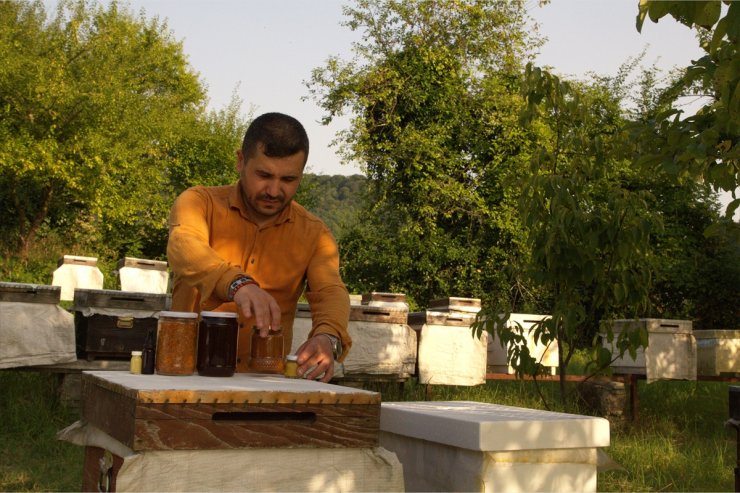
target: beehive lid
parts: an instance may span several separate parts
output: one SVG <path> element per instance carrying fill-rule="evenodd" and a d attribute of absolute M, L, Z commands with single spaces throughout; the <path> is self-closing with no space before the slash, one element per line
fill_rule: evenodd
<path fill-rule="evenodd" d="M 406 301 L 406 295 L 403 293 L 374 292 L 373 292 L 362 294 L 362 304 L 367 304 L 372 301 L 384 302 L 389 303 L 397 303 Z"/>
<path fill-rule="evenodd" d="M 135 375 L 128 372 L 114 371 L 87 371 L 83 373 L 91 378 L 95 385 L 102 387 L 141 403 L 154 404 L 206 404 L 210 403 L 253 404 L 377 404 L 381 402 L 379 393 L 309 380 L 285 378 L 281 376 L 238 373 L 231 377 L 203 377 L 198 375 L 184 376 L 147 375 Z"/>
<path fill-rule="evenodd" d="M 112 290 L 75 289 L 74 296 L 74 306 L 75 310 L 88 307 L 109 308 L 137 310 L 151 310 L 159 311 L 167 309 L 168 294 L 146 293 Z"/>
<path fill-rule="evenodd" d="M 434 311 L 429 310 L 409 313 L 408 320 L 408 324 L 413 326 L 430 325 L 461 326 L 470 326 L 476 319 L 475 313 L 457 313 L 442 311 Z"/>
<path fill-rule="evenodd" d="M 433 311 L 456 311 L 476 313 L 481 310 L 481 300 L 476 298 L 452 297 L 443 298 L 432 300 L 429 304 L 429 309 Z"/>
<path fill-rule="evenodd" d="M 20 283 L 6 282 L 0 282 L 0 301 L 11 302 L 41 303 L 50 304 L 55 304 L 59 303 L 61 294 L 61 287 L 55 286 Z"/>
<path fill-rule="evenodd" d="M 641 319 L 624 319 L 614 320 L 613 327 L 615 332 L 621 332 L 622 330 L 644 326 L 649 333 L 692 334 L 692 322 L 688 320 L 660 319 L 646 318 Z"/>
<path fill-rule="evenodd" d="M 408 311 L 404 309 L 382 306 L 354 305 L 350 305 L 350 321 L 361 321 L 385 323 L 395 323 L 406 324 L 408 320 Z M 310 304 L 300 303 L 297 305 L 296 318 L 311 318 Z"/>
<path fill-rule="evenodd" d="M 510 451 L 603 447 L 610 446 L 609 421 L 602 418 L 467 401 L 439 401 L 435 402 L 387 402 L 381 404 L 380 430 L 382 431 L 476 451 Z"/>
<path fill-rule="evenodd" d="M 143 259 L 136 258 L 130 257 L 123 257 L 125 258 L 118 261 L 117 268 L 120 269 L 124 267 L 128 267 L 141 269 L 163 271 L 167 270 L 167 262 L 163 261 Z"/>
<path fill-rule="evenodd" d="M 59 259 L 57 265 L 58 267 L 64 264 L 68 264 L 84 266 L 89 266 L 93 267 L 97 266 L 97 258 L 95 257 L 78 256 L 72 255 L 65 255 Z"/>

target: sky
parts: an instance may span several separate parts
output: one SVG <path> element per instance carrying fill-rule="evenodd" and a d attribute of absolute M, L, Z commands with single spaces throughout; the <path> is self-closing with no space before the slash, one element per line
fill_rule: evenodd
<path fill-rule="evenodd" d="M 234 95 L 240 99 L 245 117 L 251 108 L 255 116 L 271 110 L 286 113 L 299 119 L 306 127 L 311 145 L 306 171 L 317 174 L 346 175 L 361 173 L 359 165 L 341 162 L 336 146 L 331 145 L 338 131 L 347 127 L 348 118 L 340 119 L 325 127 L 318 122 L 325 115 L 316 102 L 310 99 L 305 82 L 310 80 L 313 69 L 323 66 L 331 55 L 347 60 L 352 57 L 352 43 L 360 40 L 360 35 L 342 24 L 346 21 L 341 8 L 351 0 L 118 0 L 133 11 L 165 21 L 174 39 L 181 42 L 192 69 L 197 72 L 208 90 L 210 108 L 216 110 L 226 107 Z M 546 40 L 535 62 L 565 76 L 584 78 L 590 73 L 614 76 L 623 63 L 645 51 L 644 66 L 656 65 L 664 70 L 685 66 L 702 54 L 692 31 L 667 16 L 656 23 L 646 20 L 641 33 L 637 32 L 635 24 L 639 0 L 551 0 L 542 7 L 539 0 L 526 0 L 527 10 Z M 43 0 L 51 11 L 57 0 Z M 726 204 L 730 196 L 724 193 L 720 201 Z"/>
<path fill-rule="evenodd" d="M 348 0 L 120 0 L 135 12 L 165 20 L 174 38 L 182 43 L 190 64 L 207 86 L 211 109 L 225 108 L 234 94 L 240 97 L 245 115 L 252 106 L 256 115 L 270 111 L 284 112 L 298 118 L 306 127 L 311 143 L 307 172 L 348 175 L 361 172 L 357 165 L 342 164 L 331 142 L 338 131 L 348 125 L 346 118 L 327 126 L 318 123 L 324 114 L 314 100 L 302 101 L 309 94 L 304 82 L 310 79 L 312 70 L 323 65 L 330 56 L 350 59 L 352 43 L 361 36 L 343 25 L 342 7 Z M 656 24 L 647 20 L 640 35 L 635 28 L 638 0 L 553 0 L 541 7 L 538 0 L 527 0 L 527 10 L 540 26 L 540 31 L 548 40 L 537 59 L 538 65 L 549 66 L 562 75 L 581 77 L 590 72 L 614 76 L 621 63 L 647 49 L 645 61 L 666 68 L 686 65 L 701 52 L 690 30 L 667 17 Z"/>

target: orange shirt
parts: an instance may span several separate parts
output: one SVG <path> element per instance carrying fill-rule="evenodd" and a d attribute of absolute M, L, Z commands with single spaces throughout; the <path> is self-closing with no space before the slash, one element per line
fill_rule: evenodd
<path fill-rule="evenodd" d="M 281 319 L 288 352 L 292 339 L 292 331 L 298 300 L 305 288 L 312 315 L 312 329 L 309 336 L 323 332 L 339 336 L 343 345 L 342 360 L 352 345 L 347 330 L 350 308 L 348 292 L 340 277 L 338 247 L 331 233 L 322 221 L 295 202 L 291 202 L 282 212 L 275 223 L 261 228 L 248 219 L 238 184 L 215 187 L 193 187 L 183 192 L 175 201 L 169 219 L 168 261 L 173 272 L 172 311 L 237 311 L 236 304 L 228 300 L 228 286 L 239 275 L 246 274 L 256 280 L 260 286 L 274 297 L 281 309 Z M 237 371 L 247 370 L 253 320 L 244 320 L 240 317 Z"/>

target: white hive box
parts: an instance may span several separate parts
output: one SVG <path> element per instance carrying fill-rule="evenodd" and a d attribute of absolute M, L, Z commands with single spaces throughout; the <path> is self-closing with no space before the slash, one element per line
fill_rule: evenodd
<path fill-rule="evenodd" d="M 348 332 L 353 341 L 352 348 L 342 364 L 335 365 L 335 377 L 364 376 L 362 377 L 385 376 L 401 379 L 406 379 L 415 373 L 417 346 L 417 333 L 407 325 L 408 311 L 404 309 L 382 306 L 351 305 Z M 312 328 L 311 312 L 308 304 L 299 304 L 294 322 L 291 354 L 295 352 L 306 339 Z"/>
<path fill-rule="evenodd" d="M 558 348 L 557 341 L 552 341 L 548 346 L 539 341 L 535 342 L 531 329 L 536 323 L 551 317 L 547 315 L 512 313 L 507 323 L 507 327 L 513 328 L 517 327 L 517 324 L 521 325 L 527 338 L 527 346 L 531 354 L 536 360 L 549 369 L 550 373 L 554 375 L 558 365 Z M 498 338 L 489 336 L 488 353 L 488 367 L 491 372 L 496 373 L 512 374 L 516 371 L 507 362 L 507 350 L 501 344 Z"/>
<path fill-rule="evenodd" d="M 97 258 L 93 257 L 88 257 L 68 255 L 64 255 L 58 262 L 58 267 L 53 273 L 52 285 L 61 287 L 60 299 L 64 301 L 72 301 L 74 298 L 74 293 L 75 289 L 103 289 L 104 276 L 97 266 Z"/>
<path fill-rule="evenodd" d="M 696 340 L 692 332 L 692 322 L 687 320 L 653 319 L 645 318 L 636 320 L 630 319 L 614 320 L 613 325 L 615 340 L 610 344 L 603 338 L 602 343 L 606 348 L 611 350 L 613 357 L 619 353 L 615 343 L 619 333 L 625 330 L 633 330 L 639 327 L 645 328 L 648 333 L 648 346 L 637 350 L 634 360 L 628 353 L 612 362 L 611 367 L 614 373 L 621 374 L 634 374 L 645 375 L 648 382 L 664 379 L 669 380 L 696 380 L 697 370 L 697 351 Z"/>
<path fill-rule="evenodd" d="M 403 465 L 406 491 L 565 492 L 596 492 L 599 448 L 609 446 L 610 439 L 608 419 L 474 402 L 455 401 L 451 402 L 385 402 L 381 404 L 380 445 L 395 454 Z"/>
<path fill-rule="evenodd" d="M 59 306 L 61 290 L 60 286 L 52 286 L 20 283 L 0 282 L 0 369 L 18 367 L 76 362 L 74 316 Z"/>
<path fill-rule="evenodd" d="M 460 313 L 426 311 L 409 313 L 409 324 L 418 334 L 417 376 L 420 383 L 438 385 L 456 385 L 471 386 L 484 384 L 486 380 L 488 334 L 483 332 L 480 339 L 474 336 L 470 327 L 477 316 L 473 313 Z"/>
<path fill-rule="evenodd" d="M 692 333 L 696 339 L 697 353 L 697 374 L 704 376 L 736 375 L 740 374 L 740 330 L 697 330 Z"/>
<path fill-rule="evenodd" d="M 117 263 L 121 291 L 162 294 L 166 294 L 168 290 L 169 278 L 169 274 L 167 270 L 167 262 L 129 257 L 126 257 Z"/>

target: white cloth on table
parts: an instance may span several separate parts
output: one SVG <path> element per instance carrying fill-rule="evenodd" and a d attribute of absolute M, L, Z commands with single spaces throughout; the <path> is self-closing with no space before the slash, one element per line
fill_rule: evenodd
<path fill-rule="evenodd" d="M 4 302 L 0 303 L 0 368 L 6 368 L 64 363 L 76 361 L 74 316 L 59 306 L 52 304 L 16 302 Z"/>

